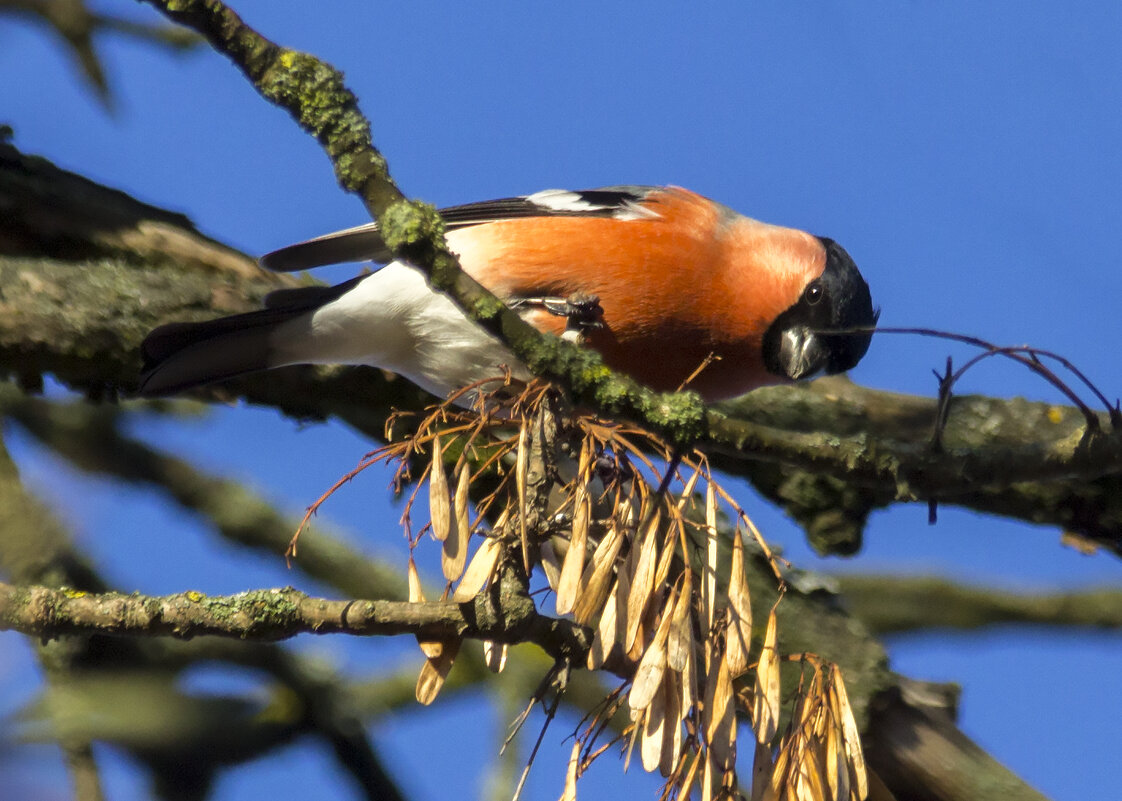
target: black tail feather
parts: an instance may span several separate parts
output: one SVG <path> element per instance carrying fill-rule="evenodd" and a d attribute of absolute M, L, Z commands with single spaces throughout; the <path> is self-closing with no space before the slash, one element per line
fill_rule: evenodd
<path fill-rule="evenodd" d="M 145 396 L 167 395 L 204 384 L 279 365 L 273 357 L 276 348 L 270 336 L 278 326 L 335 300 L 356 286 L 366 275 L 361 275 L 335 286 L 309 286 L 277 290 L 265 298 L 266 309 L 203 322 L 165 324 L 153 330 L 142 343 L 143 369 L 138 393 Z"/>
<path fill-rule="evenodd" d="M 272 348 L 270 336 L 278 325 L 303 313 L 303 309 L 265 309 L 258 311 L 199 323 L 171 323 L 155 329 L 146 337 L 141 347 L 144 364 L 138 393 L 143 396 L 157 396 L 170 394 L 212 382 L 275 366 L 270 359 Z"/>

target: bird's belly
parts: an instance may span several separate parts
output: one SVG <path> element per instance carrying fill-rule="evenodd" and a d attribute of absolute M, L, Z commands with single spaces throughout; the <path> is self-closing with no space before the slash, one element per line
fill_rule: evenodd
<path fill-rule="evenodd" d="M 397 373 L 440 397 L 469 384 L 501 375 L 504 364 L 518 377 L 528 377 L 528 372 L 498 339 L 492 336 L 469 319 L 447 296 L 432 289 L 418 270 L 395 261 L 367 277 L 346 294 L 310 314 L 283 324 L 274 336 L 278 363 L 332 363 L 369 365 Z"/>

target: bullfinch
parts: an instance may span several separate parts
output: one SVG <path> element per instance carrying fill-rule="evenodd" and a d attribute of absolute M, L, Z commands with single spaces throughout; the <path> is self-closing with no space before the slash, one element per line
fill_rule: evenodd
<path fill-rule="evenodd" d="M 608 365 L 657 390 L 674 390 L 686 382 L 707 401 L 727 399 L 758 387 L 853 368 L 867 351 L 876 317 L 867 283 L 845 250 L 830 239 L 757 221 L 690 191 L 675 187 L 618 186 L 584 191 L 547 190 L 530 195 L 451 207 L 441 211 L 448 243 L 465 271 L 539 329 L 576 339 L 600 352 Z M 448 297 L 432 289 L 419 269 L 392 258 L 375 224 L 366 224 L 281 249 L 262 257 L 261 264 L 275 271 L 296 271 L 339 262 L 370 260 L 387 265 L 336 286 L 284 289 L 267 296 L 264 309 L 205 322 L 167 324 L 152 331 L 142 345 L 145 366 L 139 392 L 151 396 L 167 394 L 253 371 L 299 363 L 367 364 L 398 373 L 439 397 L 509 368 L 517 378 L 529 373 L 501 342 L 468 319 Z"/>

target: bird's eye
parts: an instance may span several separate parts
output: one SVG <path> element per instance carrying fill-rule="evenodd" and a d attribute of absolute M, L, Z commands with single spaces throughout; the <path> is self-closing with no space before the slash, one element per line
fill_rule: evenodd
<path fill-rule="evenodd" d="M 816 280 L 809 284 L 804 292 L 804 299 L 808 305 L 816 305 L 822 299 L 824 292 L 822 285 Z"/>

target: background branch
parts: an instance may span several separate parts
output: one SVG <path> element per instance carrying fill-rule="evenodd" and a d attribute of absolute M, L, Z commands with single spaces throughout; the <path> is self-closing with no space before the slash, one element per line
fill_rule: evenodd
<path fill-rule="evenodd" d="M 1084 591 L 1048 593 L 1022 593 L 1003 591 L 983 586 L 964 585 L 944 578 L 916 576 L 912 577 L 843 575 L 836 578 L 846 607 L 876 634 L 881 635 L 936 629 L 971 630 L 999 624 L 1017 624 L 1114 629 L 1122 628 L 1122 591 L 1110 588 Z"/>

